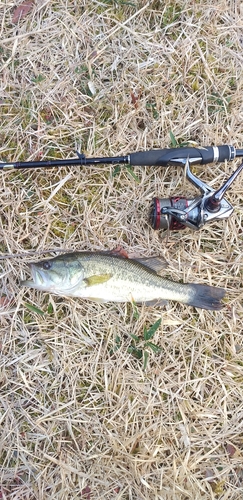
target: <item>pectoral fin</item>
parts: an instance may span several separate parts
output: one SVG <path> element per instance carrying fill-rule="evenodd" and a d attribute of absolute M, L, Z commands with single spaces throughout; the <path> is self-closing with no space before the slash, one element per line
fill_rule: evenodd
<path fill-rule="evenodd" d="M 83 280 L 85 282 L 86 286 L 91 286 L 101 284 L 107 282 L 112 276 L 112 274 L 103 274 L 101 275 L 92 275 L 88 277 Z"/>

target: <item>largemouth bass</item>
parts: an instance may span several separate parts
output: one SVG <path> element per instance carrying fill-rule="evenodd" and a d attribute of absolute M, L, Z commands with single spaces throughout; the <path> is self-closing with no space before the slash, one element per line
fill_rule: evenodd
<path fill-rule="evenodd" d="M 169 300 L 176 301 L 192 306 L 205 309 L 217 310 L 223 307 L 221 300 L 225 294 L 225 289 L 199 284 L 182 284 L 162 277 L 158 273 L 161 267 L 158 258 L 131 259 L 103 252 L 76 252 L 65 254 L 46 260 L 30 264 L 33 281 L 24 281 L 20 284 L 28 287 L 64 296 L 79 297 L 104 302 L 127 302 L 132 301 L 149 305 Z"/>

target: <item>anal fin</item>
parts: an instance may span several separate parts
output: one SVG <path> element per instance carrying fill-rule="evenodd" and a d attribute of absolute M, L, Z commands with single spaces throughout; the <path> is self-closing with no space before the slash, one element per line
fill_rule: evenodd
<path fill-rule="evenodd" d="M 148 307 L 162 307 L 168 304 L 168 302 L 167 300 L 157 299 L 152 299 L 154 300 L 140 302 L 136 302 L 136 304 L 143 304 Z"/>

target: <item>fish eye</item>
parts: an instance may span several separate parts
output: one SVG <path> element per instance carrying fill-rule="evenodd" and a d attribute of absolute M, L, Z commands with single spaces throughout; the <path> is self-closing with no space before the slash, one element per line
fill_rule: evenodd
<path fill-rule="evenodd" d="M 48 261 L 44 261 L 46 262 L 43 262 L 42 266 L 44 270 L 49 270 L 51 267 L 51 263 Z"/>

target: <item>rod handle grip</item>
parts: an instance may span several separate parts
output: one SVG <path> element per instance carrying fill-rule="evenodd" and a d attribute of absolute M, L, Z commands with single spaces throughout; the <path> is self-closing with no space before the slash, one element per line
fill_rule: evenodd
<path fill-rule="evenodd" d="M 152 150 L 148 151 L 135 152 L 130 154 L 130 166 L 167 166 L 169 162 L 177 161 L 179 163 L 181 159 L 182 163 L 188 159 L 194 163 L 202 164 L 206 164 L 214 162 L 222 162 L 225 160 L 233 160 L 235 157 L 235 149 L 233 146 L 221 145 L 223 146 L 199 148 L 190 147 L 176 148 Z"/>

